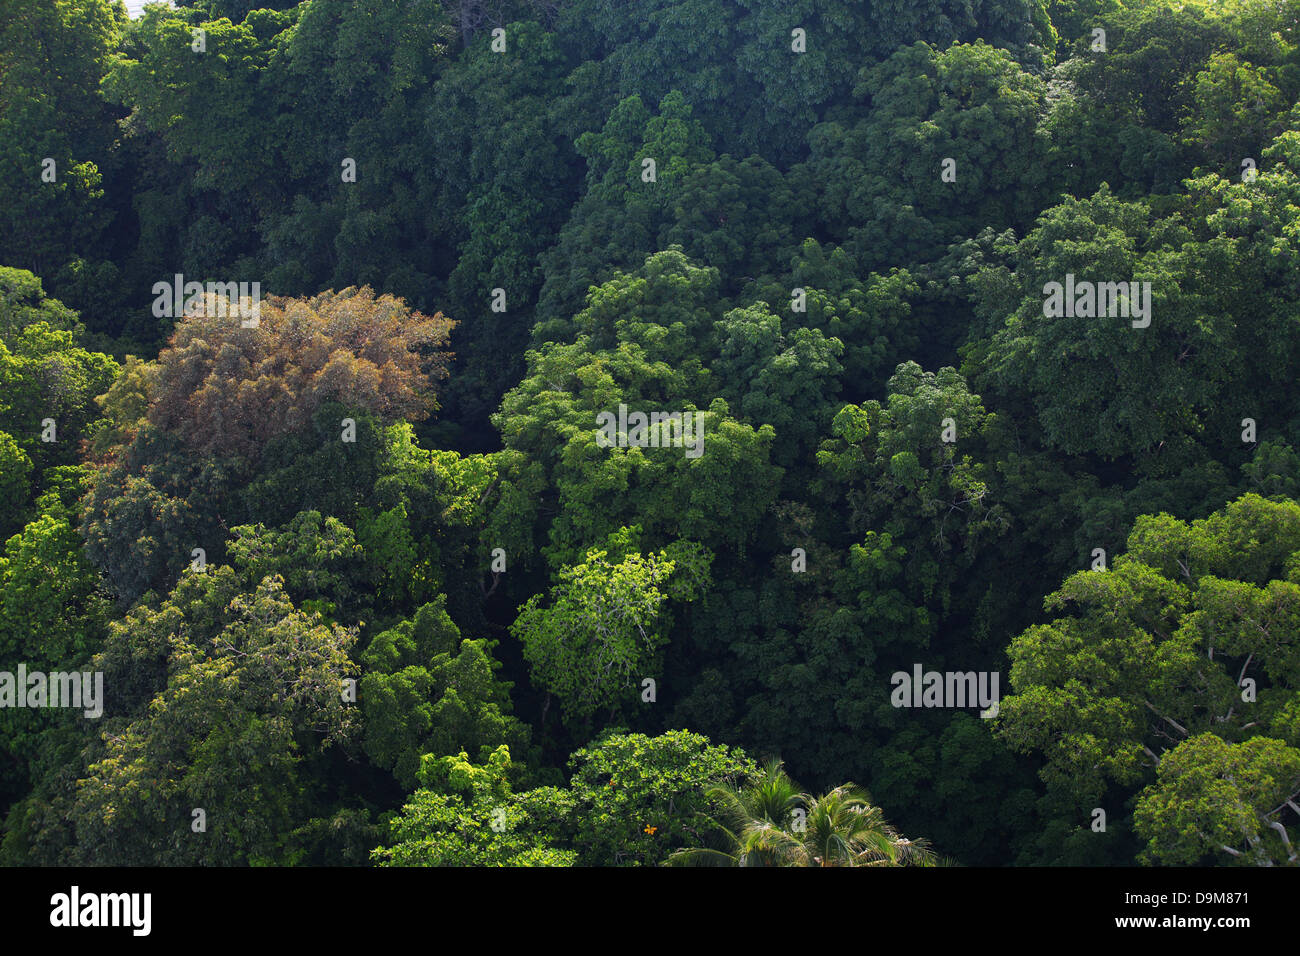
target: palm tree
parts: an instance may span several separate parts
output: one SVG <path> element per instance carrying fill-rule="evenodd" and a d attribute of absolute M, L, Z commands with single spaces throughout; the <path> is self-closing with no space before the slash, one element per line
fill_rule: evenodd
<path fill-rule="evenodd" d="M 724 849 L 694 848 L 677 851 L 668 859 L 671 866 L 891 866 L 934 864 L 934 856 L 925 841 L 906 839 L 885 822 L 881 809 L 872 805 L 865 791 L 849 783 L 817 798 L 802 792 L 785 772 L 780 761 L 769 761 L 752 784 L 739 788 L 721 783 L 707 792 L 720 808 L 715 820 L 728 846 Z"/>
<path fill-rule="evenodd" d="M 934 864 L 934 855 L 925 840 L 910 840 L 900 834 L 884 820 L 883 811 L 872 804 L 867 792 L 850 782 L 810 801 L 802 846 L 803 859 L 791 865 L 812 866 L 887 866 L 930 865 Z"/>

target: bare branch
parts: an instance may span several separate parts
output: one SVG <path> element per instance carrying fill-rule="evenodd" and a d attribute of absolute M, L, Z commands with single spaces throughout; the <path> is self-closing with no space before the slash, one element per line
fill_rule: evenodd
<path fill-rule="evenodd" d="M 1188 735 L 1187 729 L 1177 722 L 1170 718 L 1162 714 L 1148 701 L 1144 700 L 1144 703 L 1151 711 L 1174 727 L 1184 736 Z"/>

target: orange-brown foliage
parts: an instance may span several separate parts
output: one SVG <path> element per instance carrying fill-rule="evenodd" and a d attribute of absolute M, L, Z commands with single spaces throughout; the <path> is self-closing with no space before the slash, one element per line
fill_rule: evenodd
<path fill-rule="evenodd" d="M 389 421 L 422 419 L 438 407 L 433 385 L 447 376 L 451 353 L 444 350 L 454 323 L 439 313 L 431 317 L 409 310 L 402 300 L 389 295 L 376 297 L 370 287 L 349 288 L 304 299 L 269 297 L 261 303 L 258 327 L 243 328 L 239 314 L 219 315 L 214 299 L 180 321 L 162 354 L 148 420 L 178 435 L 203 453 L 257 458 L 268 441 L 306 426 L 320 405 L 332 399 Z"/>

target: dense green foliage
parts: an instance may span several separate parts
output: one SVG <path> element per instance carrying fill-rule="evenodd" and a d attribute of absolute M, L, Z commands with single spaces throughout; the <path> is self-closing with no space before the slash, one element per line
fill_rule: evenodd
<path fill-rule="evenodd" d="M 576 865 L 1297 864 L 1300 818 L 1300 0 L 455 0 L 189 0 L 129 18 L 120 0 L 0 0 L 0 863 L 572 866 Z M 102 674 L 102 709 L 12 706 L 3 681 L 18 669 Z M 941 700 L 898 680 L 949 674 Z M 979 679 L 954 703 L 952 674 Z"/>

